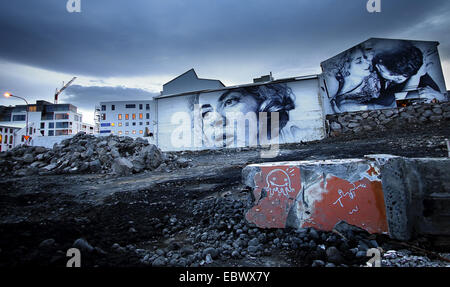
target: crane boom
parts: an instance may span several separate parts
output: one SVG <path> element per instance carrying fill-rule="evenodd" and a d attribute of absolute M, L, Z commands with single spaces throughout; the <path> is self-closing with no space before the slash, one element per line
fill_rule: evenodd
<path fill-rule="evenodd" d="M 56 90 L 54 100 L 55 104 L 59 103 L 58 102 L 58 97 L 66 88 L 70 86 L 77 77 L 73 77 L 70 81 L 59 90 Z"/>

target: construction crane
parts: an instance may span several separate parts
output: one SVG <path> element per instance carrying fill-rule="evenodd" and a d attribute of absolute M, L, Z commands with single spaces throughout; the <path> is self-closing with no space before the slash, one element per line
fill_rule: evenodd
<path fill-rule="evenodd" d="M 65 86 L 63 81 L 63 86 L 60 90 L 56 89 L 54 99 L 54 103 L 57 104 L 58 102 L 58 97 L 66 88 L 70 86 L 77 77 L 73 77 Z"/>

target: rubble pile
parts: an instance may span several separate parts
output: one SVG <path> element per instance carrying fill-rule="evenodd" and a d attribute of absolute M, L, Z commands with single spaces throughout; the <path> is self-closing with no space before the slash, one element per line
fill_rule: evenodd
<path fill-rule="evenodd" d="M 154 145 L 141 138 L 134 139 L 129 137 L 122 137 L 111 135 L 107 137 L 98 137 L 81 132 L 73 137 L 53 146 L 53 149 L 33 146 L 19 146 L 9 151 L 0 153 L 0 176 L 8 175 L 19 176 L 63 174 L 98 173 L 120 175 L 127 175 L 146 171 L 159 170 L 169 171 L 189 166 L 189 161 L 179 158 L 175 155 L 164 153 Z"/>

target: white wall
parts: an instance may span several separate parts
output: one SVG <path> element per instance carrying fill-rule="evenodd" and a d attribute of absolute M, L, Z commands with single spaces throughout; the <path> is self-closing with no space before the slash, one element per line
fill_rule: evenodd
<path fill-rule="evenodd" d="M 226 91 L 239 91 L 232 88 L 232 90 L 223 90 L 206 93 L 194 94 L 162 98 L 157 99 L 158 119 L 157 145 L 164 151 L 185 150 L 196 150 L 218 148 L 211 145 L 206 144 L 208 137 L 206 129 L 207 123 L 201 119 L 202 109 L 199 114 L 200 118 L 199 122 L 194 120 L 193 104 L 197 104 L 200 108 L 208 105 L 213 109 L 218 111 L 221 104 L 218 100 Z M 318 77 L 285 83 L 271 84 L 274 85 L 282 85 L 287 86 L 288 90 L 292 91 L 295 108 L 289 111 L 289 120 L 282 132 L 283 136 L 280 143 L 293 143 L 303 141 L 311 141 L 325 138 L 324 117 Z M 237 140 L 232 144 L 226 147 L 242 147 L 249 143 L 250 134 L 243 139 Z M 266 87 L 269 91 L 269 96 L 273 88 L 267 88 L 275 86 L 265 85 L 257 85 L 257 87 Z M 182 130 L 186 131 L 187 136 L 183 136 Z M 188 122 L 178 122 L 183 119 Z M 198 129 L 193 128 L 196 124 Z M 245 93 L 240 90 L 241 95 Z M 177 138 L 181 141 L 176 142 Z"/>

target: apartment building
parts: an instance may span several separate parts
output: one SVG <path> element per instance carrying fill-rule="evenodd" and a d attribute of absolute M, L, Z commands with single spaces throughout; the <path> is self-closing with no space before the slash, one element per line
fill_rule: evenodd
<path fill-rule="evenodd" d="M 42 137 L 70 136 L 82 131 L 90 134 L 94 134 L 94 125 L 83 122 L 82 114 L 78 112 L 77 106 L 69 104 L 53 104 L 46 101 L 39 100 L 34 104 L 10 106 L 9 107 L 3 106 L 0 107 L 0 125 L 17 127 L 14 133 L 16 138 L 15 145 L 19 145 L 26 142 L 26 135 L 30 136 L 30 142 L 33 138 Z M 28 125 L 28 131 L 24 128 Z"/>
<path fill-rule="evenodd" d="M 152 138 L 154 133 L 155 121 L 155 104 L 151 99 L 146 101 L 119 101 L 101 102 L 96 108 L 96 112 L 100 135 L 115 134 L 113 135 L 136 137 L 147 137 Z"/>
<path fill-rule="evenodd" d="M 15 145 L 16 139 L 15 134 L 20 128 L 9 126 L 0 125 L 0 152 L 5 151 L 12 149 Z"/>

